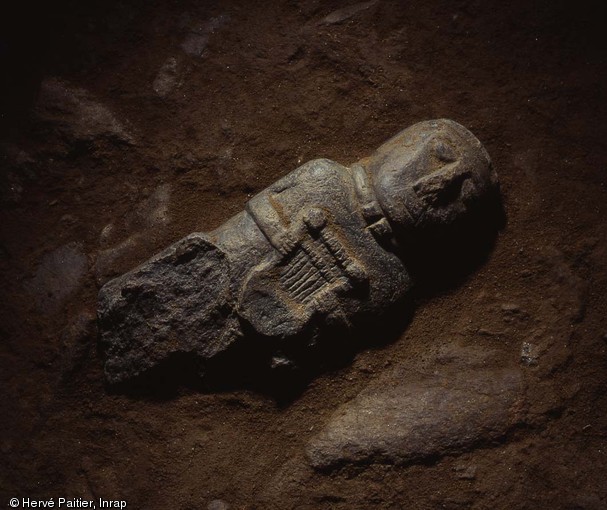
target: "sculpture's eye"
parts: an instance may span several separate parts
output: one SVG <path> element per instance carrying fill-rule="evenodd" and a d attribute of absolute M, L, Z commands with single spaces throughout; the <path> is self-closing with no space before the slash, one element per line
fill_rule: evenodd
<path fill-rule="evenodd" d="M 434 150 L 435 156 L 442 162 L 447 163 L 451 163 L 457 160 L 457 155 L 454 149 L 449 145 L 443 141 L 439 140 L 435 142 Z"/>

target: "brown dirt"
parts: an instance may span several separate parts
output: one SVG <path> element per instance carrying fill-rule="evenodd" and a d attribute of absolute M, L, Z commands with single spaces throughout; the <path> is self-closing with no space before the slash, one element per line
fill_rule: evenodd
<path fill-rule="evenodd" d="M 447 1 L 413 2 L 382 0 L 336 24 L 318 23 L 327 15 L 350 4 L 344 1 L 188 2 L 127 0 L 96 5 L 66 1 L 40 11 L 24 12 L 3 30 L 3 144 L 0 237 L 2 304 L 0 315 L 1 444 L 0 493 L 3 506 L 10 497 L 99 497 L 128 500 L 129 508 L 203 508 L 218 497 L 234 508 L 555 508 L 592 509 L 607 508 L 607 305 L 607 232 L 606 57 L 599 11 L 584 3 Z M 441 290 L 419 294 L 411 323 L 392 343 L 360 352 L 352 363 L 314 378 L 299 396 L 278 404 L 271 394 L 245 388 L 213 393 L 184 387 L 169 395 L 130 396 L 110 393 L 104 386 L 93 321 L 99 282 L 110 276 L 93 271 L 100 252 L 139 232 L 133 246 L 112 261 L 109 273 L 120 274 L 189 232 L 212 229 L 240 210 L 249 197 L 303 162 L 321 156 L 348 164 L 368 154 L 390 136 L 418 120 L 449 117 L 470 128 L 486 146 L 499 173 L 508 220 L 486 262 L 457 284 Z M 539 364 L 526 367 L 530 418 L 503 440 L 420 465 L 367 467 L 327 474 L 308 472 L 298 462 L 306 443 L 338 405 L 351 399 L 387 366 L 431 352 L 451 342 L 498 350 L 504 363 L 519 363 L 522 342 L 540 346 Z M 107 107 L 132 136 L 134 143 L 105 136 L 76 136 L 40 112 L 38 87 L 44 77 L 57 77 Z M 54 309 L 32 295 L 32 284 L 46 254 L 74 242 L 88 258 L 88 270 L 79 287 Z M 145 212 L 161 185 L 170 190 L 166 220 L 150 221 Z M 153 88 L 160 69 L 170 59 L 178 79 L 163 98 Z M 189 38 L 190 47 L 205 46 L 201 57 L 187 54 L 181 44 Z M 456 476 L 467 466 L 475 466 L 473 478 Z M 115 225 L 108 240 L 99 238 L 108 224 Z M 376 328 L 377 344 L 387 328 Z"/>

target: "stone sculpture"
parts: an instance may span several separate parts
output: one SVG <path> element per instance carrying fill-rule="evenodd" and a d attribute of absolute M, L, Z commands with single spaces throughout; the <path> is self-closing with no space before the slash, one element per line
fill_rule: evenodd
<path fill-rule="evenodd" d="M 212 232 L 190 234 L 134 270 L 107 283 L 99 293 L 99 323 L 102 342 L 107 346 L 106 377 L 111 384 L 131 379 L 160 364 L 176 354 L 188 353 L 208 361 L 250 334 L 279 339 L 286 346 L 292 338 L 305 338 L 311 343 L 324 326 L 352 327 L 362 318 L 378 314 L 411 290 L 413 282 L 402 255 L 422 234 L 451 225 L 498 189 L 498 181 L 489 157 L 479 141 L 466 128 L 450 120 L 434 120 L 412 125 L 382 145 L 372 156 L 347 167 L 323 158 L 304 164 L 252 198 L 243 210 Z"/>

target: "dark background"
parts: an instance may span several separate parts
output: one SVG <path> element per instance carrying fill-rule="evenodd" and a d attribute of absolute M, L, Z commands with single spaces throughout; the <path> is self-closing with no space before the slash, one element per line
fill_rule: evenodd
<path fill-rule="evenodd" d="M 236 508 L 544 508 L 598 509 L 607 507 L 606 413 L 607 365 L 606 107 L 606 57 L 602 14 L 596 5 L 582 2 L 379 1 L 338 22 L 322 22 L 327 15 L 350 5 L 346 2 L 294 1 L 154 2 L 134 1 L 96 3 L 69 1 L 19 5 L 19 12 L 2 12 L 1 54 L 0 227 L 0 404 L 0 495 L 5 502 L 11 497 L 101 497 L 127 500 L 131 508 L 202 508 L 218 497 Z M 112 393 L 103 385 L 102 360 L 96 345 L 95 309 L 98 286 L 190 232 L 213 229 L 242 208 L 249 197 L 310 158 L 326 157 L 348 164 L 366 155 L 401 129 L 419 120 L 449 117 L 471 129 L 486 147 L 500 176 L 507 221 L 485 262 L 456 284 L 417 295 L 412 323 L 388 345 L 362 350 L 350 364 L 315 377 L 292 402 L 277 402 L 273 394 L 245 388 L 219 392 L 180 387 L 169 394 L 127 395 Z M 504 364 L 518 364 L 522 342 L 531 341 L 543 346 L 539 364 L 527 370 L 528 420 L 501 441 L 419 465 L 376 466 L 321 475 L 296 466 L 304 446 L 337 406 L 353 397 L 386 367 L 420 356 L 455 339 L 498 351 Z M 400 324 L 377 327 L 368 342 L 377 345 Z M 453 476 L 461 461 L 477 466 L 473 480 Z M 504 310 L 521 310 L 505 319 Z"/>

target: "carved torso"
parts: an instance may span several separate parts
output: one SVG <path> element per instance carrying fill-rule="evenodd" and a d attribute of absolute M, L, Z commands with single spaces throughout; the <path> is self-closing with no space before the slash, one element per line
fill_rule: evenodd
<path fill-rule="evenodd" d="M 245 279 L 239 301 L 239 312 L 259 333 L 272 336 L 296 335 L 319 315 L 328 321 L 350 325 L 354 316 L 385 308 L 410 288 L 410 279 L 400 259 L 386 248 L 389 244 L 391 232 L 368 186 L 362 167 L 349 169 L 329 160 L 314 160 L 300 167 L 256 196 L 247 204 L 246 209 L 274 249 Z"/>

